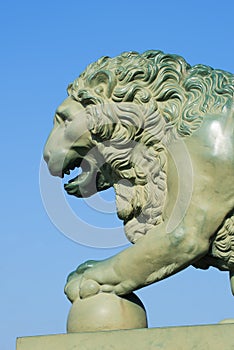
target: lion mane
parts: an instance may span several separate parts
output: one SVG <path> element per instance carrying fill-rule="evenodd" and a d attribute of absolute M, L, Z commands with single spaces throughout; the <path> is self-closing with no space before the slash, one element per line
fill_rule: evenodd
<path fill-rule="evenodd" d="M 189 135 L 198 128 L 205 114 L 220 113 L 225 105 L 233 102 L 234 86 L 234 75 L 228 72 L 211 68 L 211 67 L 199 64 L 191 67 L 183 58 L 177 55 L 165 54 L 161 51 L 151 50 L 140 54 L 136 52 L 126 52 L 114 58 L 104 57 L 89 65 L 86 69 L 73 83 L 68 86 L 68 94 L 72 96 L 85 107 L 91 104 L 102 104 L 107 101 L 120 102 L 132 102 L 143 105 L 152 100 L 165 120 L 168 128 L 175 125 L 178 133 L 181 136 Z"/>
<path fill-rule="evenodd" d="M 118 216 L 124 221 L 126 234 L 129 240 L 134 243 L 156 225 L 162 222 L 162 214 L 167 192 L 167 145 L 171 138 L 187 137 L 200 127 L 205 116 L 214 114 L 219 115 L 225 108 L 230 109 L 234 101 L 234 74 L 202 65 L 190 66 L 183 58 L 177 55 L 165 54 L 161 51 L 150 50 L 140 54 L 136 52 L 126 52 L 114 58 L 104 57 L 89 65 L 86 69 L 73 83 L 68 86 L 68 94 L 83 105 L 86 109 L 89 128 L 97 147 L 112 170 L 110 181 L 115 189 Z M 232 266 L 234 259 L 234 251 L 233 228 L 233 219 L 229 218 L 214 241 L 211 250 L 211 255 L 219 260 L 231 261 Z M 199 267 L 206 268 L 206 264 L 200 263 Z M 227 258 L 227 250 L 233 253 Z M 224 240 L 228 248 L 223 248 Z M 215 264 L 208 259 L 208 264 Z"/>

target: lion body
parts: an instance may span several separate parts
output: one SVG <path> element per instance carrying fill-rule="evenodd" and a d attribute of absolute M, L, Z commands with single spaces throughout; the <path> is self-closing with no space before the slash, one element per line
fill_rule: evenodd
<path fill-rule="evenodd" d="M 97 191 L 113 186 L 115 190 L 118 215 L 124 222 L 127 237 L 133 243 L 144 240 L 150 232 L 164 231 L 170 242 L 170 252 L 164 254 L 169 262 L 148 275 L 147 282 L 138 282 L 137 286 L 150 283 L 166 277 L 191 264 L 197 267 L 206 268 L 212 265 L 222 270 L 234 271 L 234 183 L 233 179 L 234 159 L 234 74 L 202 65 L 190 66 L 181 56 L 164 54 L 160 51 L 147 51 L 141 55 L 134 52 L 125 53 L 114 58 L 103 57 L 88 67 L 68 88 L 67 106 L 77 103 L 85 114 L 87 134 L 87 144 L 81 145 L 79 139 L 72 139 L 66 150 L 69 156 L 65 156 L 64 164 L 75 163 L 74 156 L 75 152 L 82 158 L 87 156 L 95 171 Z M 58 154 L 58 148 L 64 144 L 63 136 L 58 141 L 56 127 L 47 143 L 45 152 L 51 173 L 53 167 L 52 156 Z M 88 182 L 77 182 L 78 191 L 71 193 L 79 197 L 92 194 L 96 191 L 82 191 L 82 185 L 89 186 L 91 177 L 87 176 Z M 186 256 L 180 266 L 173 261 L 173 250 L 176 245 L 181 248 L 181 255 Z M 174 225 L 170 222 L 170 218 L 175 211 L 180 218 Z M 87 153 L 92 147 L 96 149 L 91 155 Z M 189 243 L 185 255 L 185 241 Z M 170 223 L 172 225 L 169 231 L 165 227 Z M 155 256 L 155 265 L 160 264 Z M 83 154 L 79 149 L 86 150 Z M 74 125 L 69 128 L 74 131 Z"/>

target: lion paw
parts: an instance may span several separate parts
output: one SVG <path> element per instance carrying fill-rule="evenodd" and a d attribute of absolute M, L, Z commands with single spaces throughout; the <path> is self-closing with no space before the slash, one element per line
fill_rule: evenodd
<path fill-rule="evenodd" d="M 74 271 L 68 275 L 67 280 L 64 291 L 66 295 L 71 302 L 73 302 L 78 299 L 83 299 L 94 295 L 99 293 L 100 289 L 101 288 L 99 283 L 93 279 L 89 277 L 85 277 L 85 272 L 93 267 L 98 262 L 91 260 L 90 260 L 78 266 L 78 268 Z"/>
<path fill-rule="evenodd" d="M 89 280 L 84 281 L 82 284 L 80 291 L 80 298 L 82 299 L 98 294 L 100 291 L 100 286 L 96 281 L 88 279 Z"/>

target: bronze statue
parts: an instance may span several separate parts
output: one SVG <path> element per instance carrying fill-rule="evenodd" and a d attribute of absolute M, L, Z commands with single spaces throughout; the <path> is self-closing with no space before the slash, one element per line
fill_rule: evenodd
<path fill-rule="evenodd" d="M 82 167 L 82 173 L 64 185 L 67 193 L 79 197 L 85 197 L 113 186 L 115 190 L 118 215 L 123 222 L 127 237 L 133 243 L 131 247 L 106 260 L 97 262 L 89 261 L 81 265 L 69 276 L 65 291 L 70 300 L 83 299 L 102 292 L 125 295 L 135 290 L 168 277 L 191 265 L 204 269 L 213 266 L 221 270 L 229 271 L 232 280 L 234 268 L 234 185 L 233 177 L 234 163 L 234 74 L 202 65 L 190 66 L 181 56 L 166 54 L 160 51 L 147 51 L 141 55 L 135 52 L 126 52 L 114 58 L 104 57 L 93 63 L 68 87 L 68 97 L 57 109 L 54 120 L 54 127 L 45 146 L 44 156 L 52 175 L 63 177 L 76 167 Z"/>

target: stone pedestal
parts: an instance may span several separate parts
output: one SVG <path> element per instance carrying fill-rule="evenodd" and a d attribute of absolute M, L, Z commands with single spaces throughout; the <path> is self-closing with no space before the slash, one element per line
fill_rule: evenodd
<path fill-rule="evenodd" d="M 131 349 L 138 350 L 214 350 L 234 350 L 234 324 L 219 324 L 217 325 L 193 326 L 161 328 L 141 329 L 114 331 L 89 332 L 55 335 L 21 338 L 17 339 L 17 350 L 106 350 L 127 350 Z"/>

